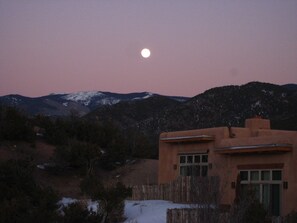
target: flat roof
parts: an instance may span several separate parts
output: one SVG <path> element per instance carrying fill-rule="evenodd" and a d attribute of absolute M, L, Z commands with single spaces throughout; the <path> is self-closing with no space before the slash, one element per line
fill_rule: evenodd
<path fill-rule="evenodd" d="M 164 137 L 160 138 L 160 141 L 165 142 L 171 143 L 178 142 L 205 142 L 212 141 L 214 140 L 214 136 L 208 135 L 198 135 L 194 136 L 184 136 L 168 137 Z"/>
<path fill-rule="evenodd" d="M 234 146 L 219 148 L 214 151 L 221 154 L 233 154 L 252 153 L 264 153 L 283 152 L 291 152 L 293 147 L 293 145 L 291 144 L 283 144 L 280 143 L 276 144 L 264 144 L 252 145 Z"/>

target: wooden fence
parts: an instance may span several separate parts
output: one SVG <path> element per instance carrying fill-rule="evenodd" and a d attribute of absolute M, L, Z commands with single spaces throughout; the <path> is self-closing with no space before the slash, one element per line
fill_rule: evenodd
<path fill-rule="evenodd" d="M 224 223 L 229 222 L 229 211 L 219 209 L 220 213 L 212 213 L 212 211 L 218 211 L 218 209 L 209 208 L 211 204 L 218 204 L 219 182 L 219 177 L 179 177 L 174 181 L 167 184 L 157 185 L 148 185 L 134 186 L 132 189 L 132 200 L 168 200 L 177 203 L 205 204 L 203 208 L 194 208 L 172 209 L 167 209 L 167 223 L 184 223 L 209 222 L 207 223 L 215 222 Z M 297 223 L 297 213 L 295 212 L 286 217 L 275 217 L 268 220 L 267 222 L 276 223 Z M 213 219 L 214 216 L 218 219 Z M 204 220 L 207 218 L 212 218 L 210 219 Z"/>
<path fill-rule="evenodd" d="M 182 209 L 169 209 L 167 210 L 167 214 L 166 223 L 198 223 L 198 213 L 196 209 L 192 209 L 188 208 L 189 209 L 184 208 Z"/>
<path fill-rule="evenodd" d="M 211 194 L 212 197 L 218 193 L 219 187 L 219 181 L 218 177 L 180 177 L 173 181 L 167 184 L 155 185 L 148 185 L 134 186 L 132 190 L 132 200 L 168 200 L 177 203 L 197 203 L 197 198 L 205 198 L 204 194 Z M 214 202 L 214 200 L 211 201 Z"/>
<path fill-rule="evenodd" d="M 217 209 L 215 209 L 208 207 L 210 208 L 193 208 L 173 209 L 168 209 L 167 212 L 167 216 L 166 223 L 225 223 L 230 222 L 229 219 L 229 214 L 225 212 L 221 212 Z"/>

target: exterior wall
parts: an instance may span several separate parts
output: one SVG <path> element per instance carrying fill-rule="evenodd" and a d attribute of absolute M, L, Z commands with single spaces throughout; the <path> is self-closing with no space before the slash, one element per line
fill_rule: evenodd
<path fill-rule="evenodd" d="M 269 120 L 263 120 L 259 119 L 247 121 L 248 128 L 230 128 L 226 127 L 214 128 L 186 131 L 162 133 L 159 139 L 165 138 L 204 135 L 209 135 L 214 136 L 214 141 L 206 142 L 164 142 L 160 139 L 159 147 L 159 184 L 167 183 L 174 180 L 179 174 L 179 155 L 183 154 L 200 153 L 208 153 L 208 176 L 219 176 L 221 180 L 221 193 L 222 195 L 221 204 L 232 204 L 235 198 L 235 188 L 231 186 L 232 182 L 236 183 L 239 172 L 243 165 L 256 166 L 260 166 L 264 164 L 273 166 L 274 164 L 278 164 L 282 165 L 282 182 L 288 182 L 288 188 L 285 190 L 281 184 L 281 215 L 285 215 L 293 210 L 297 211 L 297 155 L 297 132 L 291 131 L 271 130 Z M 293 149 L 289 152 L 277 152 L 242 154 L 219 154 L 217 150 L 225 147 L 270 144 L 280 144 L 293 144 Z"/>
<path fill-rule="evenodd" d="M 197 147 L 197 143 L 187 143 L 186 145 L 183 143 L 172 143 L 162 142 L 160 139 L 159 146 L 159 169 L 158 180 L 159 184 L 167 183 L 176 179 L 179 174 L 179 154 L 190 153 L 207 153 L 207 151 L 212 151 L 212 149 L 218 145 L 214 144 L 220 140 L 208 143 L 199 143 Z M 184 131 L 177 132 L 163 133 L 160 136 L 160 138 L 172 137 L 183 136 L 192 136 L 204 134 L 211 135 L 215 135 L 216 139 L 222 139 L 228 135 L 228 129 L 225 127 L 221 128 L 217 128 L 200 130 Z"/>

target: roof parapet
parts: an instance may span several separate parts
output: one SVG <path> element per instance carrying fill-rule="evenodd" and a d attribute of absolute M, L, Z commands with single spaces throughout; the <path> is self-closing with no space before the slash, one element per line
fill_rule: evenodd
<path fill-rule="evenodd" d="M 160 138 L 160 141 L 168 143 L 183 142 L 205 142 L 214 141 L 215 137 L 210 135 L 198 135 L 194 136 L 182 136 L 170 137 L 166 137 Z"/>

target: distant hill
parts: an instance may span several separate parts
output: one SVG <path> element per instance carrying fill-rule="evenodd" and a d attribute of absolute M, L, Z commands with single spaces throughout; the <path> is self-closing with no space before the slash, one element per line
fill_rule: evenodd
<path fill-rule="evenodd" d="M 293 91 L 297 91 L 297 84 L 288 84 L 284 85 L 281 85 L 284 87 L 288 89 L 289 90 Z"/>
<path fill-rule="evenodd" d="M 132 129 L 143 132 L 149 136 L 156 144 L 160 133 L 166 131 L 170 131 L 206 128 L 220 126 L 243 126 L 246 118 L 250 118 L 257 115 L 271 120 L 272 128 L 292 130 L 297 130 L 297 91 L 290 89 L 286 87 L 267 83 L 253 82 L 239 86 L 226 86 L 214 88 L 187 100 L 183 102 L 178 102 L 168 98 L 160 97 L 152 97 L 146 100 L 131 102 L 122 102 L 113 106 L 97 108 L 84 117 L 93 120 L 104 120 L 109 119 L 116 123 L 123 129 Z"/>

